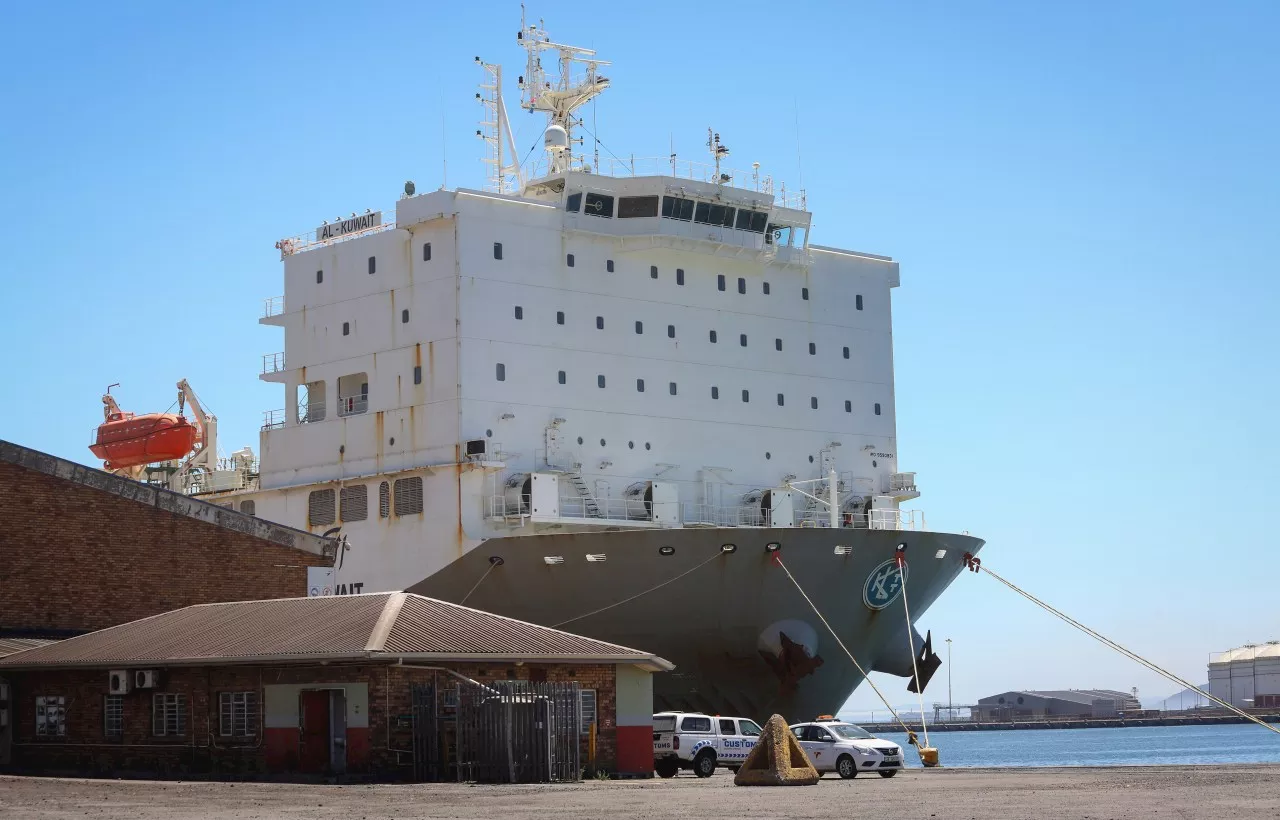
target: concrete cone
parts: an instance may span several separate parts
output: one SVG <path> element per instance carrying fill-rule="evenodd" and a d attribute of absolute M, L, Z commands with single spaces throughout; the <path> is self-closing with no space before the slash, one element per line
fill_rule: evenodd
<path fill-rule="evenodd" d="M 775 786 L 812 785 L 818 782 L 820 775 L 811 763 L 781 715 L 774 714 L 767 722 L 753 749 L 735 776 L 735 786 Z"/>

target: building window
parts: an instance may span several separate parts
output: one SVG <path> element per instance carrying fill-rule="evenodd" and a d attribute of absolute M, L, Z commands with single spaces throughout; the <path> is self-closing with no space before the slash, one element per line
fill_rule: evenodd
<path fill-rule="evenodd" d="M 606 271 L 612 274 L 615 270 L 614 264 L 614 260 L 610 259 L 606 259 Z"/>
<path fill-rule="evenodd" d="M 685 274 L 684 270 L 678 268 L 676 271 L 676 282 L 678 286 L 683 286 L 685 283 Z"/>
<path fill-rule="evenodd" d="M 391 508 L 390 501 L 390 487 L 389 482 L 384 481 L 379 484 L 379 517 L 385 519 L 390 517 L 390 512 Z"/>
<path fill-rule="evenodd" d="M 523 311 L 522 306 L 514 306 L 514 316 L 516 320 L 523 320 Z"/>
<path fill-rule="evenodd" d="M 560 370 L 558 373 L 558 383 L 565 386 L 567 379 L 566 371 Z"/>
<path fill-rule="evenodd" d="M 323 526 L 333 524 L 335 520 L 335 489 L 312 490 L 308 496 L 308 525 L 313 526 Z"/>
<path fill-rule="evenodd" d="M 713 400 L 719 400 L 719 390 L 717 386 L 711 386 L 711 396 Z"/>
<path fill-rule="evenodd" d="M 674 339 L 676 335 L 675 330 L 675 325 L 668 325 L 668 334 L 667 332 L 668 337 Z"/>
<path fill-rule="evenodd" d="M 318 284 L 323 282 L 323 270 L 316 270 L 316 283 Z"/>
<path fill-rule="evenodd" d="M 505 381 L 506 377 L 505 364 L 503 363 L 497 363 L 495 368 L 496 374 L 496 380 L 501 381 Z"/>
<path fill-rule="evenodd" d="M 876 416 L 881 415 L 881 406 L 879 403 L 875 403 L 874 408 L 874 412 Z"/>
<path fill-rule="evenodd" d="M 738 291 L 741 295 L 746 293 L 746 283 L 745 278 L 738 278 Z"/>
<path fill-rule="evenodd" d="M 747 336 L 746 334 L 740 334 L 740 346 L 745 347 L 748 345 Z"/>
<path fill-rule="evenodd" d="M 180 737 L 186 734 L 186 698 L 185 694 L 167 693 L 155 693 L 153 697 L 153 736 L 171 736 Z"/>
<path fill-rule="evenodd" d="M 596 325 L 597 329 L 602 330 L 604 329 L 604 320 L 602 316 L 596 316 Z"/>
<path fill-rule="evenodd" d="M 65 714 L 65 696 L 41 696 L 36 698 L 36 735 L 43 737 L 65 737 L 66 733 Z"/>
<path fill-rule="evenodd" d="M 723 205 L 706 202 L 698 202 L 695 207 L 694 222 L 702 224 L 707 224 L 732 228 L 734 224 L 735 208 Z"/>
<path fill-rule="evenodd" d="M 606 378 L 604 374 L 599 374 L 597 380 L 598 388 L 605 388 L 606 384 Z"/>
<path fill-rule="evenodd" d="M 852 413 L 852 403 L 850 400 L 846 400 L 844 404 L 846 413 Z"/>
<path fill-rule="evenodd" d="M 493 256 L 495 260 L 502 260 L 503 256 L 502 242 L 493 242 Z"/>
<path fill-rule="evenodd" d="M 850 359 L 850 348 L 846 345 L 843 349 L 843 359 Z"/>
<path fill-rule="evenodd" d="M 778 406 L 784 406 L 785 403 L 784 394 L 778 392 L 777 397 L 777 402 Z"/>
<path fill-rule="evenodd" d="M 749 402 L 749 390 L 744 389 L 742 392 L 742 401 L 745 403 Z"/>
<path fill-rule="evenodd" d="M 816 343 L 810 341 L 809 346 L 809 355 L 816 355 Z"/>
<path fill-rule="evenodd" d="M 612 218 L 614 205 L 614 197 L 611 196 L 587 192 L 585 199 L 584 213 L 604 218 Z"/>
<path fill-rule="evenodd" d="M 558 325 L 565 325 L 565 315 L 563 311 L 558 311 L 556 315 L 556 320 Z"/>
<path fill-rule="evenodd" d="M 376 272 L 376 257 L 370 256 L 367 263 L 368 273 L 371 275 Z"/>
<path fill-rule="evenodd" d="M 240 503 L 239 511 L 243 514 L 254 516 L 256 515 L 256 502 L 253 500 L 245 500 Z"/>
<path fill-rule="evenodd" d="M 637 379 L 636 384 L 637 392 L 643 393 L 645 390 L 645 383 L 643 378 Z"/>
<path fill-rule="evenodd" d="M 566 257 L 566 263 L 568 267 L 575 267 L 575 259 L 574 254 L 569 253 Z"/>
<path fill-rule="evenodd" d="M 863 298 L 860 294 L 855 296 L 855 302 L 856 310 L 860 311 L 863 310 Z"/>
<path fill-rule="evenodd" d="M 716 330 L 709 330 L 709 338 L 711 343 L 717 343 L 717 334 Z"/>
<path fill-rule="evenodd" d="M 590 727 L 597 722 L 597 693 L 595 689 L 580 689 L 579 694 L 581 718 L 581 732 L 584 736 L 590 733 Z"/>
<path fill-rule="evenodd" d="M 413 369 L 413 381 L 414 385 L 420 385 L 422 382 L 422 369 L 420 365 L 415 365 Z"/>
<path fill-rule="evenodd" d="M 106 695 L 104 701 L 104 736 L 111 738 L 117 738 L 123 736 L 123 695 Z"/>
<path fill-rule="evenodd" d="M 566 198 L 566 212 L 579 212 L 581 207 L 582 194 L 580 192 L 571 194 Z"/>
<path fill-rule="evenodd" d="M 431 244 L 432 243 L 428 242 L 423 244 L 423 261 L 431 261 Z"/>
<path fill-rule="evenodd" d="M 635 321 L 635 333 L 640 336 L 643 332 L 643 323 L 640 321 Z"/>
<path fill-rule="evenodd" d="M 809 300 L 809 289 L 805 286 L 802 290 L 802 300 Z"/>
<path fill-rule="evenodd" d="M 257 733 L 258 710 L 257 705 L 257 693 L 252 691 L 245 692 L 223 692 L 219 694 L 219 734 L 223 737 L 254 737 Z"/>
<path fill-rule="evenodd" d="M 717 286 L 719 291 L 725 291 L 726 287 L 726 277 L 722 274 L 717 275 Z"/>
<path fill-rule="evenodd" d="M 362 521 L 368 519 L 368 509 L 367 486 L 362 484 L 343 488 L 340 492 L 340 517 L 343 522 L 349 522 Z"/>
<path fill-rule="evenodd" d="M 775 338 L 775 349 L 778 351 L 782 351 L 783 345 L 781 338 Z"/>
<path fill-rule="evenodd" d="M 402 309 L 402 323 L 409 323 L 409 309 Z"/>
<path fill-rule="evenodd" d="M 693 200 L 676 197 L 664 196 L 662 200 L 662 217 L 684 221 L 689 221 L 693 218 L 694 204 Z"/>
<path fill-rule="evenodd" d="M 395 513 L 397 517 L 423 513 L 423 482 L 420 476 L 399 479 L 394 482 L 394 503 Z"/>
<path fill-rule="evenodd" d="M 350 322 L 344 322 L 342 326 L 342 335 L 347 337 L 350 333 Z"/>
<path fill-rule="evenodd" d="M 669 389 L 670 395 L 676 396 L 678 391 L 677 388 L 677 382 L 669 382 Z"/>
<path fill-rule="evenodd" d="M 818 397 L 811 397 L 811 409 L 818 409 Z"/>
<path fill-rule="evenodd" d="M 658 196 L 643 196 L 621 197 L 618 203 L 618 218 L 657 217 L 659 208 Z"/>

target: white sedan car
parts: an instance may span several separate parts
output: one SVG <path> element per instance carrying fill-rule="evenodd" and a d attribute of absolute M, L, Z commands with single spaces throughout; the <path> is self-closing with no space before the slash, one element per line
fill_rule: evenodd
<path fill-rule="evenodd" d="M 876 738 L 858 725 L 824 717 L 814 722 L 797 724 L 790 727 L 809 759 L 820 774 L 834 770 L 844 779 L 854 778 L 859 772 L 874 772 L 885 778 L 894 776 L 903 766 L 903 751 L 896 743 Z"/>

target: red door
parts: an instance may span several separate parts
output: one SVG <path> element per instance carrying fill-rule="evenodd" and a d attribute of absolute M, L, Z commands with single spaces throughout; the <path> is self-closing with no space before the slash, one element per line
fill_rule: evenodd
<path fill-rule="evenodd" d="M 331 737 L 330 726 L 330 693 L 326 690 L 305 690 L 300 693 L 300 771 L 307 773 L 325 773 L 329 770 Z"/>

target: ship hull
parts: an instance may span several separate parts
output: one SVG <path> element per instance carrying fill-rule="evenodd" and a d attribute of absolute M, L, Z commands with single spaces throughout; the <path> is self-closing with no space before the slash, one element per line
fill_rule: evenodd
<path fill-rule="evenodd" d="M 902 596 L 894 594 L 883 608 L 872 608 L 866 597 L 866 588 L 892 564 L 897 544 L 907 544 L 907 593 L 913 617 L 919 618 L 964 568 L 964 553 L 976 553 L 984 542 L 963 534 L 850 529 L 685 529 L 542 535 L 488 540 L 439 572 L 410 587 L 409 591 L 657 653 L 676 664 L 676 671 L 654 677 L 655 708 L 760 716 L 777 712 L 795 721 L 838 710 L 863 678 L 766 548 L 768 543 L 779 543 L 777 554 L 863 668 L 909 675 L 910 657 Z"/>

